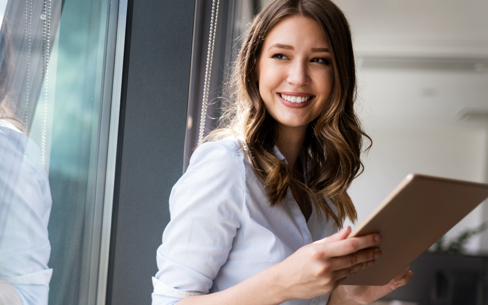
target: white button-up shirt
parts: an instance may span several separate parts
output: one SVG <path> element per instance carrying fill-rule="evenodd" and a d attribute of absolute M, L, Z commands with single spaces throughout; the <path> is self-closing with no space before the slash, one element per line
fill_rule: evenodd
<path fill-rule="evenodd" d="M 47 266 L 50 256 L 51 247 L 48 237 L 48 224 L 52 203 L 48 177 L 41 160 L 41 152 L 35 143 L 8 121 L 0 119 L 0 276 L 0 280 L 5 281 L 13 285 L 17 291 L 24 305 L 47 304 L 48 300 L 49 285 L 53 270 Z M 0 303 L 2 303 L 2 291 L 0 291 Z"/>
<path fill-rule="evenodd" d="M 302 246 L 337 232 L 337 228 L 333 222 L 327 222 L 325 216 L 320 217 L 314 207 L 308 223 L 289 190 L 284 201 L 272 208 L 268 202 L 262 181 L 256 174 L 235 137 L 203 144 L 193 153 L 188 170 L 174 186 L 170 196 L 170 208 L 171 220 L 164 231 L 162 244 L 157 251 L 157 262 L 159 271 L 153 279 L 154 291 L 152 295 L 152 305 L 173 304 L 186 297 L 221 291 L 237 284 L 261 271 L 282 261 Z M 326 304 L 328 300 L 328 295 L 308 300 L 295 299 L 282 303 L 287 305 Z M 280 159 L 284 159 L 283 155 L 275 147 L 275 153 Z"/>

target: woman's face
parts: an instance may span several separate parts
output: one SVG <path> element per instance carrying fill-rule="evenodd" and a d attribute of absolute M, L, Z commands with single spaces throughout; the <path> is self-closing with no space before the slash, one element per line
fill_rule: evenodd
<path fill-rule="evenodd" d="M 317 118 L 325 107 L 332 89 L 333 81 L 333 75 L 332 58 L 327 41 L 322 29 L 314 20 L 301 16 L 292 16 L 281 21 L 272 29 L 266 38 L 258 61 L 257 70 L 259 90 L 267 111 L 278 123 L 280 127 L 305 129 L 310 122 Z"/>

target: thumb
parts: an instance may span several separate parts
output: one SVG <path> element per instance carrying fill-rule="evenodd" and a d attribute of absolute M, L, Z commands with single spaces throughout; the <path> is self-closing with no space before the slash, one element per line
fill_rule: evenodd
<path fill-rule="evenodd" d="M 320 240 L 316 241 L 317 242 L 325 242 L 329 243 L 330 242 L 338 241 L 348 238 L 346 237 L 350 234 L 351 230 L 350 226 L 348 226 L 341 229 L 341 230 L 334 234 Z"/>

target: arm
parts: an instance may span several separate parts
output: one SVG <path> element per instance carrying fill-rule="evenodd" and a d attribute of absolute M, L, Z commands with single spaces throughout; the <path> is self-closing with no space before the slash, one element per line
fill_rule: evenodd
<path fill-rule="evenodd" d="M 0 305 L 22 305 L 22 302 L 18 293 L 16 289 L 9 283 L 5 281 L 0 280 Z"/>
<path fill-rule="evenodd" d="M 171 220 L 164 230 L 162 244 L 157 251 L 157 261 L 159 271 L 153 279 L 154 290 L 153 295 L 153 304 L 174 304 L 184 298 L 189 296 L 208 293 L 222 265 L 226 262 L 232 247 L 233 240 L 240 225 L 241 215 L 244 202 L 244 193 L 246 189 L 244 178 L 244 168 L 237 147 L 234 151 L 227 146 L 216 142 L 210 142 L 202 145 L 193 153 L 188 170 L 173 187 L 170 197 L 170 206 Z"/>
<path fill-rule="evenodd" d="M 278 268 L 271 267 L 242 282 L 239 284 L 222 291 L 210 294 L 189 297 L 181 300 L 177 305 L 199 304 L 204 305 L 233 304 L 237 305 L 252 304 L 264 304 L 268 305 L 279 304 L 287 300 L 283 293 L 283 287 L 279 284 L 280 280 L 279 272 Z"/>
<path fill-rule="evenodd" d="M 260 304 L 265 305 L 278 304 L 293 299 L 309 299 L 331 292 L 341 280 L 353 273 L 372 264 L 379 253 L 375 250 L 361 250 L 378 245 L 380 240 L 375 240 L 375 235 L 369 235 L 364 237 L 345 240 L 350 232 L 349 227 L 329 237 L 303 247 L 282 262 L 261 272 L 250 278 L 226 290 L 212 294 L 188 297 L 177 303 L 182 305 L 201 304 L 234 304 L 238 305 L 251 304 Z"/>

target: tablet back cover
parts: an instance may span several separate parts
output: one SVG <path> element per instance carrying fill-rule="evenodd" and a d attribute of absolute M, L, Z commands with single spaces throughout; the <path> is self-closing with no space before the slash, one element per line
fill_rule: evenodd
<path fill-rule="evenodd" d="M 383 253 L 372 266 L 360 270 L 340 284 L 345 285 L 385 285 L 395 276 L 446 233 L 482 202 L 488 197 L 488 185 L 484 184 L 413 174 L 409 174 L 400 184 L 348 237 L 360 236 L 378 232 L 382 235 L 383 239 L 380 248 Z"/>

